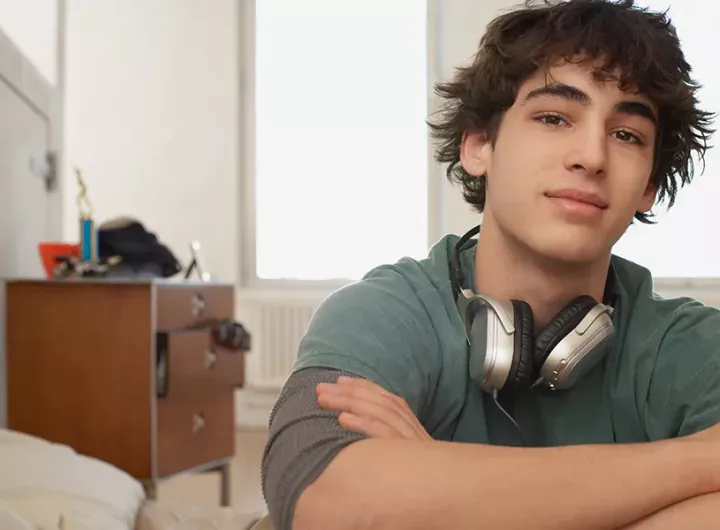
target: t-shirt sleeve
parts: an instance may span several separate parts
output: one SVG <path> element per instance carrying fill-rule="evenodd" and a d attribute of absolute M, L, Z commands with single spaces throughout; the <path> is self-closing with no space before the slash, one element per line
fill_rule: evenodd
<path fill-rule="evenodd" d="M 270 415 L 268 439 L 261 464 L 261 480 L 263 492 L 274 527 L 278 530 L 291 530 L 295 506 L 305 488 L 317 479 L 327 466 L 345 446 L 367 437 L 361 433 L 343 429 L 338 422 L 339 412 L 321 409 L 318 404 L 315 389 L 319 383 L 334 383 L 340 375 L 357 377 L 349 372 L 318 368 L 310 368 L 292 374 L 286 383 Z"/>
<path fill-rule="evenodd" d="M 431 320 L 427 315 L 416 292 L 404 277 L 390 268 L 374 272 L 361 281 L 333 293 L 317 309 L 299 346 L 298 357 L 293 370 L 271 414 L 269 439 L 263 458 L 262 472 L 263 490 L 274 524 L 280 529 L 290 529 L 296 501 L 304 489 L 315 480 L 342 448 L 366 437 L 360 433 L 344 430 L 339 425 L 337 412 L 320 410 L 314 390 L 319 382 L 335 382 L 339 374 L 369 379 L 404 399 L 422 422 L 425 405 L 431 400 L 439 372 L 438 341 Z"/>
<path fill-rule="evenodd" d="M 654 333 L 663 333 L 647 395 L 647 415 L 646 427 L 651 439 L 662 439 L 683 436 L 698 432 L 720 423 L 720 311 L 693 301 L 687 301 L 672 314 L 665 329 L 657 329 Z"/>
<path fill-rule="evenodd" d="M 439 340 L 435 329 L 418 293 L 402 274 L 389 267 L 378 269 L 362 280 L 336 291 L 321 304 L 314 315 L 300 344 L 294 371 L 314 367 L 331 368 L 350 372 L 372 381 L 404 399 L 422 423 L 424 408 L 431 402 L 440 372 Z"/>

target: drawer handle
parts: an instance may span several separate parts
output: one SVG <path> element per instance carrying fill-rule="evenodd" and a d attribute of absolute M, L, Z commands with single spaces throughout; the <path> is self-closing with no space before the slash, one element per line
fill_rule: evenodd
<path fill-rule="evenodd" d="M 193 434 L 197 434 L 204 428 L 205 424 L 205 416 L 201 413 L 197 413 L 193 415 L 192 430 Z"/>
<path fill-rule="evenodd" d="M 213 350 L 209 349 L 205 351 L 205 370 L 209 370 L 213 369 L 217 361 L 217 354 Z"/>
<path fill-rule="evenodd" d="M 204 298 L 200 295 L 194 295 L 191 300 L 191 312 L 194 317 L 198 317 L 202 316 L 205 310 L 206 304 Z"/>

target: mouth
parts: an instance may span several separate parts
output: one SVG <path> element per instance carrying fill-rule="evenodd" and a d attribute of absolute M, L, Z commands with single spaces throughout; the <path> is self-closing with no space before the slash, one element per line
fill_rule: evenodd
<path fill-rule="evenodd" d="M 591 207 L 598 210 L 604 210 L 608 208 L 608 202 L 597 193 L 575 189 L 567 188 L 546 192 L 545 196 L 551 199 L 555 199 L 571 206 L 574 204 L 581 207 Z"/>

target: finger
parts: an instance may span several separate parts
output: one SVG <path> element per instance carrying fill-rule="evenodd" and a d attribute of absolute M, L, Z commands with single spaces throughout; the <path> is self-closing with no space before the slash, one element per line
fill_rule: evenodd
<path fill-rule="evenodd" d="M 317 394 L 320 395 L 326 394 L 351 396 L 355 398 L 372 402 L 385 408 L 389 408 L 397 405 L 394 395 L 386 392 L 382 393 L 371 387 L 366 387 L 362 385 L 358 385 L 345 383 L 321 383 L 317 385 Z"/>
<path fill-rule="evenodd" d="M 324 386 L 322 391 L 348 392 L 363 399 L 367 399 L 377 403 L 377 405 L 390 410 L 394 414 L 414 433 L 416 437 L 423 439 L 428 439 L 429 435 L 405 400 L 386 390 L 377 384 L 365 379 L 339 376 L 337 386 L 330 385 Z M 385 417 L 383 421 L 389 421 L 389 418 Z M 408 429 L 402 429 L 406 434 Z"/>
<path fill-rule="evenodd" d="M 374 382 L 364 379 L 355 379 L 342 376 L 338 380 L 338 384 L 351 385 L 356 388 L 364 389 L 369 392 L 375 393 L 379 396 L 390 399 L 392 403 L 408 411 L 414 415 L 414 413 L 405 400 Z"/>
<path fill-rule="evenodd" d="M 408 407 L 406 411 L 401 405 L 401 401 L 394 395 L 385 391 L 380 392 L 378 387 L 366 380 L 367 385 L 363 384 L 356 384 L 340 383 L 336 385 L 323 386 L 319 391 L 320 394 L 325 393 L 339 394 L 352 396 L 357 399 L 369 402 L 374 404 L 381 409 L 387 412 L 395 415 L 401 420 L 407 423 L 410 423 L 408 416 L 412 415 L 413 420 L 414 416 Z"/>
<path fill-rule="evenodd" d="M 362 378 L 356 378 L 344 376 L 340 376 L 337 380 L 338 384 L 350 384 L 376 392 L 382 395 L 385 395 L 396 396 L 390 392 L 383 387 L 369 380 Z"/>
<path fill-rule="evenodd" d="M 389 410 L 384 407 L 380 410 L 375 409 L 371 410 L 368 404 L 360 404 L 353 406 L 352 400 L 357 398 L 350 396 L 346 396 L 347 400 L 343 399 L 337 399 L 337 396 L 342 394 L 334 393 L 335 399 L 327 397 L 319 400 L 321 407 L 333 410 L 341 411 L 340 417 L 346 416 L 356 418 L 361 418 L 361 423 L 348 428 L 362 432 L 372 437 L 400 437 L 431 441 L 433 439 L 408 407 L 405 413 Z M 351 412 L 342 412 L 345 410 L 355 410 L 363 414 L 355 414 Z"/>
<path fill-rule="evenodd" d="M 391 406 L 398 407 L 404 410 L 412 411 L 404 400 L 396 395 L 388 391 L 380 385 L 365 379 L 359 378 L 351 378 L 344 376 L 339 376 L 337 385 L 347 389 L 349 387 L 357 389 L 356 394 L 365 398 L 372 399 L 380 404 L 381 403 L 385 406 Z"/>
<path fill-rule="evenodd" d="M 316 385 L 316 394 L 319 395 L 323 393 L 329 392 L 333 392 L 336 388 L 337 385 L 336 385 L 332 383 L 324 383 L 324 382 Z"/>
<path fill-rule="evenodd" d="M 403 409 L 402 415 L 410 424 L 414 431 L 421 437 L 427 439 L 432 439 L 405 400 L 387 390 L 374 382 L 361 378 L 356 378 L 344 376 L 340 376 L 337 380 L 339 384 L 347 385 L 351 384 L 359 388 L 364 388 L 370 391 L 375 392 L 380 395 L 392 398 L 395 405 Z"/>
<path fill-rule="evenodd" d="M 321 408 L 333 410 L 340 412 L 349 412 L 358 416 L 382 423 L 396 430 L 402 437 L 409 438 L 416 438 L 417 434 L 411 423 L 396 410 L 388 407 L 371 399 L 364 399 L 346 392 L 339 391 L 322 393 L 318 398 L 318 402 Z"/>
<path fill-rule="evenodd" d="M 373 438 L 389 439 L 402 437 L 402 434 L 391 426 L 379 421 L 369 418 L 356 415 L 352 413 L 342 412 L 338 419 L 340 426 L 347 430 L 355 431 Z"/>

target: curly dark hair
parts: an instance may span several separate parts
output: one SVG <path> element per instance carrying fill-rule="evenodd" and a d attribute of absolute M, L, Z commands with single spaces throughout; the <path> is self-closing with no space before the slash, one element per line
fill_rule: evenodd
<path fill-rule="evenodd" d="M 529 1 L 522 8 L 502 14 L 489 24 L 471 64 L 458 69 L 454 80 L 435 86 L 436 94 L 446 100 L 438 113 L 437 123 L 427 122 L 437 143 L 435 155 L 439 162 L 448 163 L 447 178 L 462 185 L 464 199 L 480 212 L 484 210 L 486 194 L 486 178 L 469 175 L 460 163 L 460 148 L 464 132 L 486 131 L 493 146 L 505 111 L 513 105 L 520 86 L 533 74 L 560 59 L 576 61 L 600 61 L 596 76 L 618 73 L 618 85 L 623 90 L 634 90 L 650 98 L 659 108 L 659 124 L 652 178 L 658 190 L 658 202 L 667 200 L 669 209 L 673 204 L 679 187 L 692 181 L 694 174 L 693 154 L 703 162 L 708 140 L 714 132 L 711 126 L 714 115 L 698 108 L 697 91 L 701 86 L 690 77 L 691 69 L 684 56 L 675 29 L 666 13 L 658 13 L 635 6 L 633 0 L 612 1 L 602 0 Z M 650 224 L 653 214 L 636 212 L 635 219 Z"/>

